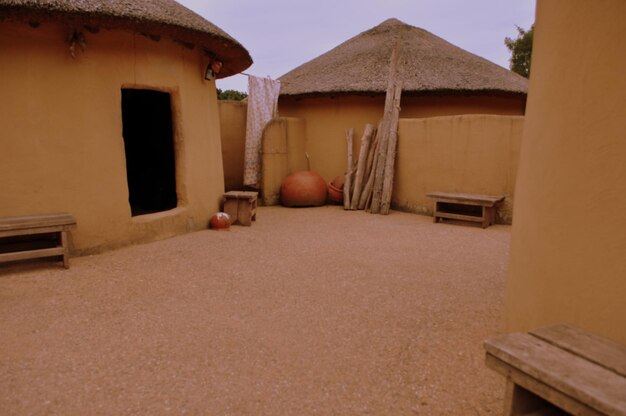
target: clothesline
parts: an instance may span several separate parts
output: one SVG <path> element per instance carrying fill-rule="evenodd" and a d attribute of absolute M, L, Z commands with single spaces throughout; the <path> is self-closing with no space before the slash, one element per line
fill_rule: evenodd
<path fill-rule="evenodd" d="M 249 77 L 251 76 L 259 78 L 263 78 L 264 77 L 259 77 L 255 75 L 250 74 L 243 72 L 242 72 L 238 74 L 244 75 Z M 270 75 L 269 77 L 268 75 L 267 78 L 271 79 Z"/>

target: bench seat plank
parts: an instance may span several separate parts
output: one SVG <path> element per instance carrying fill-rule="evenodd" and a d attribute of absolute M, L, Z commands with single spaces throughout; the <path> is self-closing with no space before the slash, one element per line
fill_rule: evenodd
<path fill-rule="evenodd" d="M 566 325 L 555 325 L 548 327 L 540 328 L 529 332 L 531 335 L 550 343 L 562 349 L 570 352 L 626 377 L 626 347 L 611 341 L 583 331 L 577 328 Z"/>
<path fill-rule="evenodd" d="M 74 225 L 69 224 L 67 225 L 51 226 L 28 228 L 23 228 L 11 230 L 11 229 L 0 230 L 0 237 L 9 237 L 25 235 L 29 235 L 51 233 L 56 233 L 62 231 L 67 231 L 71 229 Z"/>
<path fill-rule="evenodd" d="M 32 215 L 25 216 L 1 217 L 0 219 L 0 231 L 8 231 L 24 229 L 31 229 L 62 226 L 64 225 L 71 226 L 76 224 L 76 221 L 72 215 L 68 213 L 58 213 L 54 214 Z"/>
<path fill-rule="evenodd" d="M 498 203 L 504 200 L 504 196 L 498 196 L 475 194 L 462 193 L 440 192 L 432 192 L 427 194 L 428 197 L 437 198 L 443 200 L 447 200 L 451 202 L 468 203 L 473 203 L 477 205 L 488 206 L 493 206 Z"/>
<path fill-rule="evenodd" d="M 518 379 L 513 381 L 549 400 L 550 395 L 545 393 L 546 388 L 554 390 L 555 396 L 569 398 L 571 403 L 564 402 L 554 403 L 571 412 L 579 412 L 586 406 L 597 411 L 598 414 L 617 415 L 626 415 L 626 379 L 616 373 L 531 335 L 516 333 L 490 339 L 484 343 L 487 354 L 487 364 L 493 369 L 508 377 L 515 372 Z M 525 382 L 519 382 L 520 377 L 525 377 Z M 593 412 L 582 411 L 583 414 L 593 414 Z"/>

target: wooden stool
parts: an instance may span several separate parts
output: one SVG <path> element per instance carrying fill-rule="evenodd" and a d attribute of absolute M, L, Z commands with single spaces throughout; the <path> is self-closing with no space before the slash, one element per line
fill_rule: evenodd
<path fill-rule="evenodd" d="M 251 221 L 256 221 L 256 212 L 258 192 L 234 191 L 229 191 L 223 195 L 223 211 L 229 215 L 231 224 L 239 224 L 247 226 L 251 226 Z"/>

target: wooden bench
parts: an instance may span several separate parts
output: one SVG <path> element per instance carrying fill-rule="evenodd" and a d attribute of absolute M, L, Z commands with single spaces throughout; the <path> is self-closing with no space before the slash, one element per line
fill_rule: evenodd
<path fill-rule="evenodd" d="M 496 223 L 496 213 L 498 205 L 504 200 L 504 196 L 496 196 L 462 193 L 440 192 L 427 193 L 427 196 L 435 199 L 434 208 L 434 221 L 435 223 L 445 218 L 449 219 L 480 222 L 483 228 Z"/>
<path fill-rule="evenodd" d="M 6 217 L 0 217 L 0 263 L 21 260 L 45 257 L 62 256 L 63 266 L 69 269 L 69 258 L 68 231 L 77 224 L 75 220 L 69 213 L 52 214 Z M 53 235 L 54 241 L 44 239 L 45 235 Z M 21 236 L 37 236 L 26 240 Z"/>
<path fill-rule="evenodd" d="M 496 337 L 485 342 L 486 356 L 486 365 L 507 378 L 507 388 L 505 398 L 505 415 L 559 415 L 563 414 L 586 415 L 626 415 L 626 347 L 567 325 L 557 325 L 532 331 L 527 334 L 517 333 Z"/>
<path fill-rule="evenodd" d="M 250 226 L 252 221 L 256 220 L 256 213 L 258 192 L 240 191 L 228 191 L 223 196 L 223 211 L 229 215 L 231 224 L 239 224 L 247 226 Z"/>

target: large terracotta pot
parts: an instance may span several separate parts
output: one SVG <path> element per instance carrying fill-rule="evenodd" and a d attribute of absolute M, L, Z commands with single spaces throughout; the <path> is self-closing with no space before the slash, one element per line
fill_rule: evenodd
<path fill-rule="evenodd" d="M 323 178 L 315 172 L 311 171 L 300 171 L 287 176 L 282 182 L 280 190 L 280 200 L 282 205 L 290 207 L 317 206 L 325 205 L 327 193 L 327 187 Z"/>

